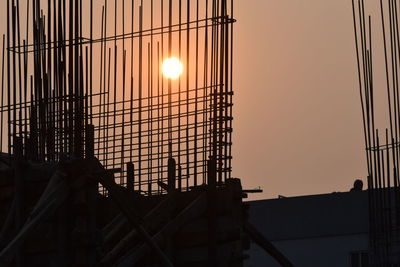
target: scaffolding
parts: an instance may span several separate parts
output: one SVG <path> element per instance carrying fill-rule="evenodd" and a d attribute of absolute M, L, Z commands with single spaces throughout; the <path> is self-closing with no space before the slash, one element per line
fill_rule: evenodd
<path fill-rule="evenodd" d="M 369 15 L 367 9 L 374 3 L 362 0 L 356 5 L 354 0 L 352 2 L 358 74 L 359 91 L 361 104 L 365 142 L 368 176 L 369 221 L 370 235 L 369 266 L 379 267 L 384 266 L 399 266 L 400 262 L 400 182 L 399 178 L 400 158 L 400 148 L 399 144 L 400 136 L 400 117 L 399 86 L 398 82 L 400 61 L 398 2 L 393 0 L 376 2 L 380 15 L 379 22 L 379 38 L 384 37 L 378 47 L 383 49 L 384 65 L 379 65 L 375 60 L 375 56 L 378 52 L 373 49 L 377 43 L 375 38 L 372 20 L 373 16 Z M 386 107 L 388 127 L 382 131 L 378 130 L 379 121 L 376 97 L 377 94 L 386 95 L 387 101 Z M 383 87 L 378 86 L 374 76 L 377 69 L 382 69 L 385 76 L 385 83 Z"/>
<path fill-rule="evenodd" d="M 216 161 L 217 183 L 221 184 L 231 177 L 232 113 L 233 86 L 232 81 L 233 29 L 233 1 L 221 0 L 204 0 L 96 1 L 69 0 L 45 1 L 35 0 L 29 1 L 7 0 L 7 34 L 3 36 L 3 42 L 0 132 L 1 150 L 11 155 L 15 154 L 18 146 L 25 158 L 36 162 L 56 162 L 64 158 L 82 158 L 93 152 L 105 168 L 115 173 L 115 178 L 118 183 L 146 195 L 166 193 L 158 184 L 168 181 L 168 163 L 176 167 L 177 189 L 186 190 L 207 183 L 207 162 Z M 163 76 L 161 68 L 164 59 L 173 57 L 179 59 L 183 66 L 183 73 L 175 80 Z M 90 136 L 94 136 L 94 151 L 90 151 L 88 141 Z"/>

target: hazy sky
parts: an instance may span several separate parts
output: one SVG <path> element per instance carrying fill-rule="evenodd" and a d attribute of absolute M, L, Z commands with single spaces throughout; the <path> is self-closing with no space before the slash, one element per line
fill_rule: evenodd
<path fill-rule="evenodd" d="M 235 70 L 236 90 L 234 112 L 234 175 L 243 179 L 244 188 L 261 187 L 265 192 L 250 197 L 254 199 L 276 197 L 280 195 L 288 196 L 348 191 L 352 185 L 355 178 L 362 178 L 365 185 L 366 165 L 363 147 L 363 137 L 361 115 L 358 91 L 351 5 L 351 0 L 253 0 L 245 1 L 236 1 L 236 55 Z"/>
<path fill-rule="evenodd" d="M 237 21 L 235 31 L 235 81 L 233 158 L 234 156 L 233 175 L 242 179 L 245 188 L 262 187 L 264 193 L 251 196 L 251 199 L 269 198 L 281 195 L 287 196 L 324 193 L 349 190 L 355 178 L 361 178 L 365 181 L 366 167 L 363 149 L 363 139 L 361 115 L 356 77 L 356 65 L 351 8 L 351 0 L 236 0 L 235 13 Z M 1 1 L 0 10 L 4 10 L 5 1 Z"/>

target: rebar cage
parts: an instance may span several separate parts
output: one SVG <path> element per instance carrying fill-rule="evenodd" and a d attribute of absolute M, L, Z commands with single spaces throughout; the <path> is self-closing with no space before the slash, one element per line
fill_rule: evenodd
<path fill-rule="evenodd" d="M 370 241 L 368 266 L 378 267 L 385 266 L 400 266 L 400 261 L 400 151 L 399 141 L 400 137 L 400 94 L 398 81 L 400 62 L 397 58 L 400 54 L 399 38 L 398 1 L 352 1 L 353 20 L 359 87 L 363 124 L 365 148 L 367 163 L 367 169 L 369 221 L 369 237 Z M 387 111 L 387 119 L 378 115 L 382 110 L 376 99 L 377 95 L 384 95 L 387 101 L 384 107 Z M 379 70 L 384 70 L 385 84 L 381 86 L 374 77 Z M 381 50 L 382 52 L 384 65 L 378 60 L 374 61 Z M 377 15 L 368 10 L 379 10 Z M 379 129 L 381 125 L 386 125 L 387 129 Z M 377 21 L 379 26 L 375 24 L 371 21 Z"/>
<path fill-rule="evenodd" d="M 65 157 L 84 157 L 91 153 L 87 146 L 90 136 L 94 135 L 94 154 L 106 168 L 115 172 L 117 182 L 147 195 L 164 193 L 157 183 L 168 180 L 168 159 L 176 160 L 177 186 L 181 191 L 206 183 L 208 160 L 216 161 L 217 182 L 222 183 L 231 176 L 232 114 L 233 88 L 232 83 L 233 33 L 233 1 L 221 0 L 167 0 L 125 1 L 61 0 L 53 1 L 27 0 L 6 0 L 7 33 L 3 36 L 1 110 L 1 150 L 11 155 L 17 153 L 17 143 L 21 145 L 23 156 L 30 160 L 40 162 L 55 162 Z M 176 79 L 169 79 L 163 76 L 161 68 L 164 59 L 177 57 L 183 65 L 183 73 Z"/>

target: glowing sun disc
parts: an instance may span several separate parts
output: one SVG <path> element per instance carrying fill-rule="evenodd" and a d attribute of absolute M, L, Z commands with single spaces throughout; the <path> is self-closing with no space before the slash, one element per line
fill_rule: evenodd
<path fill-rule="evenodd" d="M 179 60 L 178 58 L 172 57 L 170 58 L 168 58 L 163 61 L 162 68 L 163 75 L 167 78 L 171 79 L 175 79 L 179 77 L 182 74 L 183 70 L 183 65 Z"/>

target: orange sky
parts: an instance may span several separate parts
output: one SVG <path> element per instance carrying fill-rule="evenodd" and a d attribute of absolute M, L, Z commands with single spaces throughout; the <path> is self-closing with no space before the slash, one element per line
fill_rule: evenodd
<path fill-rule="evenodd" d="M 251 199 L 269 198 L 281 195 L 288 196 L 348 191 L 351 187 L 355 178 L 362 177 L 365 184 L 366 164 L 363 148 L 363 137 L 361 115 L 358 91 L 351 5 L 350 0 L 312 0 L 292 1 L 253 0 L 249 1 L 236 1 L 236 53 L 235 72 L 236 90 L 234 116 L 234 175 L 241 178 L 246 189 L 260 186 L 265 191 L 261 194 L 252 195 Z"/>
<path fill-rule="evenodd" d="M 349 190 L 355 178 L 362 178 L 365 183 L 366 165 L 363 149 L 363 139 L 361 115 L 357 83 L 353 29 L 350 0 L 303 0 L 299 1 L 287 0 L 236 0 L 235 16 L 238 21 L 235 25 L 235 78 L 233 157 L 233 175 L 242 179 L 245 188 L 253 188 L 261 186 L 263 193 L 250 196 L 251 199 L 270 198 L 280 195 L 288 196 L 324 193 Z M 5 3 L 1 1 L 0 10 Z"/>

